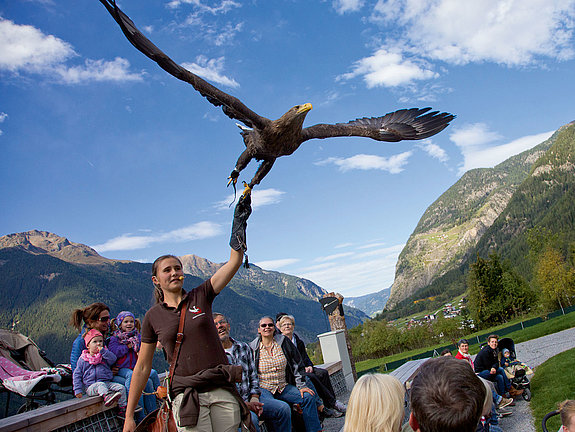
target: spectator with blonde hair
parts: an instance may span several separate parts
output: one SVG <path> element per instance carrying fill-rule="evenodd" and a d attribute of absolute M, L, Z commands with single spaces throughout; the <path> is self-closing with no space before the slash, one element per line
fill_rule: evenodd
<path fill-rule="evenodd" d="M 562 425 L 561 432 L 575 432 L 575 400 L 565 400 L 559 404 L 559 409 Z"/>
<path fill-rule="evenodd" d="M 381 374 L 367 374 L 359 378 L 352 391 L 349 400 L 344 428 L 344 432 L 400 432 L 402 421 L 404 417 L 404 389 L 401 383 L 393 376 Z"/>

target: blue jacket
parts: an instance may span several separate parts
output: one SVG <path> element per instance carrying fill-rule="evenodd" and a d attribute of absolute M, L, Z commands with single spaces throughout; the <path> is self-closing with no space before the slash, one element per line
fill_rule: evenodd
<path fill-rule="evenodd" d="M 80 333 L 73 343 L 70 358 L 70 362 L 72 371 L 76 370 L 76 366 L 79 358 L 82 353 L 86 348 L 85 342 L 82 336 L 82 333 Z"/>
<path fill-rule="evenodd" d="M 113 374 L 110 367 L 116 362 L 116 356 L 111 351 L 104 347 L 101 352 L 103 361 L 97 365 L 93 365 L 79 357 L 76 368 L 73 372 L 73 384 L 74 394 L 76 395 L 84 392 L 84 389 L 97 382 L 108 382 L 112 380 Z"/>

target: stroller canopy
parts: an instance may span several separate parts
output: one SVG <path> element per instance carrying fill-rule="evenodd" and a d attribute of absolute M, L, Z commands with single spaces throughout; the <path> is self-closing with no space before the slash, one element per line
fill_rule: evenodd
<path fill-rule="evenodd" d="M 19 366 L 32 371 L 38 371 L 44 368 L 54 367 L 43 355 L 43 353 L 39 348 L 29 337 L 25 336 L 18 332 L 4 329 L 0 329 L 0 355 L 8 359 Z"/>

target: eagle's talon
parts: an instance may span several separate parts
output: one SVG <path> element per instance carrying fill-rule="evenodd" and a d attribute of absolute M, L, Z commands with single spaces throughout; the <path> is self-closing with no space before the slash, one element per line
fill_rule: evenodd
<path fill-rule="evenodd" d="M 244 192 L 243 190 L 242 196 L 245 196 L 251 194 L 252 188 L 244 181 L 243 183 L 244 187 Z"/>
<path fill-rule="evenodd" d="M 235 188 L 235 186 L 237 182 L 237 180 L 239 176 L 239 171 L 236 169 L 234 169 L 231 173 L 229 177 L 228 176 L 228 181 L 227 185 L 229 188 L 230 184 L 233 184 Z"/>

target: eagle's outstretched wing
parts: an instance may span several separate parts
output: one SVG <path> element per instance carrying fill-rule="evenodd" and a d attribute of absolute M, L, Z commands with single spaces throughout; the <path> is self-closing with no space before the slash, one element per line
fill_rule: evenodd
<path fill-rule="evenodd" d="M 371 138 L 375 140 L 394 142 L 405 140 L 414 140 L 425 139 L 438 133 L 448 126 L 449 122 L 456 117 L 448 113 L 441 113 L 437 111 L 426 113 L 432 108 L 413 108 L 400 110 L 375 118 L 361 118 L 347 123 L 327 124 L 319 124 L 302 129 L 302 142 L 308 140 L 316 138 L 321 139 L 333 137 L 356 136 Z"/>
<path fill-rule="evenodd" d="M 238 99 L 220 90 L 176 63 L 156 46 L 140 32 L 128 16 L 123 13 L 117 6 L 114 0 L 100 0 L 115 20 L 119 25 L 126 37 L 137 49 L 154 61 L 163 69 L 175 77 L 190 84 L 203 96 L 211 103 L 216 106 L 221 106 L 224 113 L 231 118 L 238 120 L 250 127 L 256 127 L 261 128 L 270 120 L 260 116 L 248 108 Z"/>

